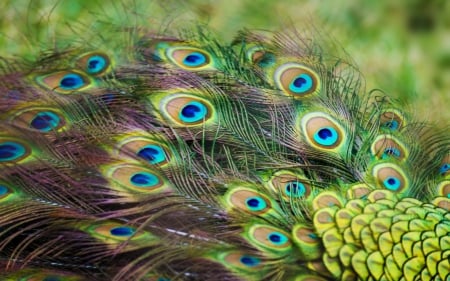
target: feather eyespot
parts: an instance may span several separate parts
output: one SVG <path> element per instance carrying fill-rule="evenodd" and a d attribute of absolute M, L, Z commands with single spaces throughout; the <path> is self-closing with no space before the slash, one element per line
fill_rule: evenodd
<path fill-rule="evenodd" d="M 44 133 L 61 130 L 66 124 L 65 119 L 61 113 L 55 110 L 48 108 L 29 108 L 24 110 L 23 110 L 15 115 L 12 120 L 13 124 L 20 127 Z"/>
<path fill-rule="evenodd" d="M 285 185 L 284 191 L 286 195 L 286 196 L 294 198 L 305 196 L 307 192 L 307 188 L 306 187 L 302 182 L 298 181 L 291 181 Z"/>
<path fill-rule="evenodd" d="M 86 231 L 90 233 L 94 236 L 100 239 L 106 239 L 110 242 L 119 242 L 129 240 L 130 238 L 134 239 L 137 232 L 134 227 L 127 226 L 116 223 L 105 223 L 100 225 L 94 225 L 86 228 Z"/>
<path fill-rule="evenodd" d="M 263 210 L 267 208 L 267 204 L 265 200 L 261 197 L 257 196 L 252 196 L 254 197 L 249 197 L 245 200 L 246 208 L 247 206 L 248 210 L 258 212 Z"/>
<path fill-rule="evenodd" d="M 47 132 L 59 127 L 60 122 L 61 124 L 61 118 L 60 120 L 59 116 L 52 112 L 48 111 L 38 113 L 30 122 L 30 127 L 39 131 L 46 132 Z"/>
<path fill-rule="evenodd" d="M 255 46 L 247 50 L 247 59 L 252 63 L 258 65 L 258 66 L 263 68 L 271 66 L 275 63 L 276 59 L 274 54 L 266 51 L 263 47 L 259 46 Z"/>
<path fill-rule="evenodd" d="M 137 152 L 137 156 L 147 161 L 152 164 L 158 164 L 164 162 L 168 161 L 167 160 L 166 154 L 164 150 L 161 146 L 151 144 L 143 147 Z"/>
<path fill-rule="evenodd" d="M 298 64 L 292 63 L 288 63 L 279 67 L 275 72 L 275 81 L 278 87 L 285 92 L 285 93 L 294 97 L 304 97 L 313 94 L 318 93 L 320 89 L 320 80 L 318 75 L 311 69 L 305 66 Z"/>
<path fill-rule="evenodd" d="M 186 123 L 196 123 L 202 120 L 208 115 L 208 111 L 206 106 L 200 102 L 196 101 L 192 101 L 187 103 L 182 107 L 178 117 L 179 117 L 179 119 Z"/>
<path fill-rule="evenodd" d="M 192 52 L 190 53 L 184 57 L 183 62 L 184 65 L 188 67 L 198 67 L 204 65 L 207 61 L 206 57 L 204 54 L 197 52 Z"/>
<path fill-rule="evenodd" d="M 313 139 L 317 144 L 324 146 L 331 146 L 335 144 L 338 140 L 339 136 L 337 131 L 335 128 L 331 127 L 325 127 L 327 126 L 319 128 L 318 129 L 315 133 L 314 132 Z"/>
<path fill-rule="evenodd" d="M 134 174 L 130 177 L 130 183 L 136 187 L 143 188 L 154 188 L 161 184 L 159 178 L 154 174 L 147 172 L 142 171 Z"/>
<path fill-rule="evenodd" d="M 0 197 L 2 197 L 9 193 L 9 189 L 6 187 L 2 185 L 0 185 Z"/>
<path fill-rule="evenodd" d="M 202 50 L 196 48 L 186 47 L 173 47 L 167 49 L 167 57 L 174 63 L 180 67 L 184 69 L 193 70 L 200 70 L 212 67 L 211 66 L 211 58 L 209 54 Z"/>
<path fill-rule="evenodd" d="M 144 231 L 138 231 L 135 227 L 129 226 L 114 222 L 102 222 L 104 223 L 85 224 L 81 225 L 80 229 L 95 238 L 105 243 L 114 245 L 125 242 L 130 242 L 126 244 L 125 249 L 132 250 L 138 243 L 138 247 L 155 243 L 156 239 L 151 233 Z"/>
<path fill-rule="evenodd" d="M 152 193 L 166 191 L 170 190 L 167 181 L 160 175 L 154 171 L 141 167 L 137 165 L 120 165 L 110 168 L 107 173 L 110 179 L 121 187 L 126 189 L 144 193 Z"/>
<path fill-rule="evenodd" d="M 255 256 L 239 252 L 230 252 L 219 255 L 219 259 L 223 261 L 226 266 L 231 266 L 234 268 L 247 271 L 248 270 L 252 270 L 261 266 L 261 259 Z"/>
<path fill-rule="evenodd" d="M 439 169 L 439 174 L 443 176 L 450 174 L 450 155 L 446 155 L 441 162 Z"/>
<path fill-rule="evenodd" d="M 380 118 L 381 127 L 391 131 L 397 131 L 401 130 L 404 126 L 404 118 L 402 114 L 398 111 L 393 109 L 389 109 L 381 113 Z"/>
<path fill-rule="evenodd" d="M 193 126 L 201 124 L 207 121 L 212 117 L 213 111 L 212 107 L 206 100 L 196 97 L 181 95 L 174 95 L 164 100 L 166 101 L 162 105 L 161 112 L 172 121 L 181 125 L 188 126 Z"/>
<path fill-rule="evenodd" d="M 118 237 L 130 237 L 135 234 L 136 230 L 134 228 L 127 226 L 116 226 L 118 227 L 111 228 L 109 231 L 111 235 Z"/>
<path fill-rule="evenodd" d="M 388 163 L 379 164 L 374 166 L 372 172 L 373 176 L 376 178 L 378 185 L 388 190 L 399 193 L 404 192 L 409 186 L 408 178 L 402 169 L 398 166 L 394 164 Z"/>
<path fill-rule="evenodd" d="M 109 58 L 106 54 L 99 52 L 90 52 L 92 53 L 85 54 L 79 58 L 78 57 L 77 64 L 81 69 L 82 70 L 91 75 L 95 76 L 99 76 L 105 73 L 110 69 L 111 63 L 110 59 Z"/>
<path fill-rule="evenodd" d="M 276 173 L 270 181 L 270 183 L 275 192 L 280 193 L 285 200 L 288 201 L 292 198 L 302 198 L 306 199 L 310 197 L 311 191 L 311 187 L 302 176 L 298 176 L 294 173 L 287 171 L 281 170 Z"/>
<path fill-rule="evenodd" d="M 13 140 L 3 139 L 0 138 L 0 163 L 17 162 L 24 159 L 30 155 L 31 154 L 31 150 L 24 144 Z"/>
<path fill-rule="evenodd" d="M 90 87 L 93 83 L 91 79 L 84 74 L 80 72 L 74 70 L 72 71 L 61 71 L 37 77 L 36 80 L 39 84 L 45 88 L 62 94 L 66 94 L 79 91 L 84 90 Z"/>
<path fill-rule="evenodd" d="M 270 232 L 267 236 L 268 241 L 269 241 L 276 246 L 279 246 L 285 244 L 287 241 L 288 243 L 288 237 L 280 232 L 274 231 L 275 232 Z"/>
<path fill-rule="evenodd" d="M 0 201 L 7 198 L 8 197 L 13 193 L 8 187 L 1 184 L 0 185 Z"/>
<path fill-rule="evenodd" d="M 381 159 L 388 159 L 392 157 L 402 161 L 407 155 L 407 150 L 403 144 L 398 140 L 392 136 L 388 135 L 381 135 L 376 138 L 371 147 L 371 154 Z"/>
<path fill-rule="evenodd" d="M 318 112 L 313 112 L 305 115 L 301 120 L 301 130 L 310 145 L 314 147 L 327 150 L 331 150 L 336 149 L 342 145 L 344 141 L 345 137 L 344 130 L 339 123 L 326 114 Z"/>
<path fill-rule="evenodd" d="M 256 224 L 249 228 L 249 238 L 258 246 L 267 250 L 278 252 L 283 252 L 291 249 L 292 244 L 290 240 L 289 235 L 282 230 L 271 226 L 261 225 Z"/>
<path fill-rule="evenodd" d="M 168 149 L 164 146 L 159 144 L 157 140 L 150 139 L 142 137 L 132 137 L 125 140 L 121 145 L 119 151 L 119 155 L 128 157 L 137 158 L 142 160 L 153 165 L 163 165 L 169 162 L 169 156 Z"/>
<path fill-rule="evenodd" d="M 399 128 L 400 124 L 397 120 L 393 120 L 389 121 L 386 121 L 382 126 L 391 130 L 397 130 Z"/>
<path fill-rule="evenodd" d="M 439 169 L 440 174 L 443 175 L 447 173 L 450 169 L 450 164 L 448 163 L 446 163 L 442 165 L 441 166 Z"/>
<path fill-rule="evenodd" d="M 246 255 L 244 255 L 239 259 L 242 264 L 248 267 L 253 267 L 258 266 L 261 262 L 262 261 L 258 258 L 253 256 Z"/>
<path fill-rule="evenodd" d="M 248 213 L 255 214 L 262 214 L 267 212 L 272 209 L 271 203 L 269 199 L 264 195 L 257 192 L 251 189 L 243 188 L 237 188 L 230 191 L 226 196 L 228 202 L 234 207 Z"/>
<path fill-rule="evenodd" d="M 388 189 L 393 191 L 397 191 L 400 187 L 401 186 L 401 182 L 400 178 L 393 176 L 389 176 L 383 181 L 383 185 Z"/>
<path fill-rule="evenodd" d="M 385 159 L 391 156 L 396 158 L 400 158 L 401 156 L 401 151 L 397 148 L 393 147 L 389 147 L 384 150 L 381 158 L 384 159 Z"/>
<path fill-rule="evenodd" d="M 263 68 L 269 67 L 275 64 L 276 60 L 276 58 L 274 54 L 270 53 L 265 53 L 254 62 L 260 67 Z"/>

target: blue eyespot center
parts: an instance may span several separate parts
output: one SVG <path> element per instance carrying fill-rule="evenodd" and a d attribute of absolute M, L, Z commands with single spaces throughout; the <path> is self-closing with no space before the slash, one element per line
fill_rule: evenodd
<path fill-rule="evenodd" d="M 154 145 L 148 145 L 138 151 L 137 156 L 147 161 L 151 164 L 158 164 L 165 161 L 166 160 L 166 156 L 164 151 L 160 146 Z"/>
<path fill-rule="evenodd" d="M 18 143 L 10 141 L 0 143 L 0 162 L 14 161 L 23 156 L 26 152 L 26 150 L 24 146 Z"/>
<path fill-rule="evenodd" d="M 240 258 L 241 263 L 247 265 L 245 266 L 253 267 L 258 265 L 259 263 L 260 265 L 260 259 L 252 256 L 245 255 Z"/>
<path fill-rule="evenodd" d="M 292 82 L 289 86 L 289 90 L 295 93 L 299 94 L 303 94 L 310 91 L 313 87 L 313 80 L 311 76 L 305 73 L 298 75 Z"/>
<path fill-rule="evenodd" d="M 58 127 L 60 123 L 61 120 L 58 115 L 54 114 L 55 113 L 48 111 L 44 111 L 46 112 L 41 112 L 37 114 L 36 115 L 31 122 L 30 125 L 31 128 L 38 130 L 42 132 L 48 132 Z"/>
<path fill-rule="evenodd" d="M 107 66 L 107 61 L 103 56 L 97 55 L 93 55 L 87 62 L 87 72 L 91 74 L 96 74 L 100 73 L 105 70 L 105 69 Z"/>
<path fill-rule="evenodd" d="M 284 235 L 281 233 L 277 232 L 273 232 L 268 235 L 268 240 L 274 244 L 277 245 L 281 245 L 287 242 L 288 240 L 288 238 Z"/>
<path fill-rule="evenodd" d="M 126 237 L 128 237 L 134 234 L 135 233 L 135 229 L 131 227 L 124 226 L 121 226 L 113 228 L 110 231 L 111 234 L 115 236 Z"/>
<path fill-rule="evenodd" d="M 401 186 L 401 181 L 398 179 L 394 177 L 387 177 L 383 182 L 384 186 L 389 190 L 393 191 L 397 191 Z"/>
<path fill-rule="evenodd" d="M 334 128 L 330 127 L 326 127 L 319 129 L 314 135 L 314 139 L 319 145 L 326 146 L 330 146 L 335 145 L 338 140 L 339 136 L 337 132 Z"/>
<path fill-rule="evenodd" d="M 0 185 L 0 196 L 2 196 L 8 193 L 9 192 L 8 188 L 2 185 Z"/>
<path fill-rule="evenodd" d="M 275 234 L 271 234 L 269 237 L 270 241 L 274 242 L 275 243 L 279 243 L 281 241 L 281 237 L 279 235 Z"/>
<path fill-rule="evenodd" d="M 180 119 L 184 122 L 189 123 L 193 123 L 198 122 L 202 120 L 206 117 L 208 113 L 208 109 L 205 105 L 201 103 L 196 101 L 192 101 L 183 107 L 180 113 Z"/>
<path fill-rule="evenodd" d="M 269 53 L 265 53 L 262 57 L 262 58 L 257 61 L 257 65 L 264 68 L 272 65 L 275 63 L 275 56 L 273 54 Z"/>
<path fill-rule="evenodd" d="M 254 196 L 246 199 L 246 204 L 249 209 L 253 211 L 259 211 L 264 210 L 267 206 L 267 202 L 266 204 L 265 200 L 260 197 L 256 196 Z"/>
<path fill-rule="evenodd" d="M 390 147 L 385 149 L 383 155 L 382 154 L 382 159 L 386 159 L 392 156 L 393 157 L 398 158 L 402 155 L 401 154 L 400 150 L 394 147 Z"/>
<path fill-rule="evenodd" d="M 184 58 L 183 62 L 186 66 L 191 67 L 196 67 L 201 66 L 207 62 L 205 55 L 199 52 L 192 52 Z"/>
<path fill-rule="evenodd" d="M 130 179 L 131 183 L 136 186 L 142 188 L 149 188 L 153 187 L 159 183 L 159 179 L 156 175 L 146 172 L 141 172 L 134 174 Z"/>
<path fill-rule="evenodd" d="M 390 120 L 392 121 L 388 121 L 383 124 L 383 127 L 385 127 L 391 130 L 397 130 L 399 127 L 399 122 L 395 120 Z"/>
<path fill-rule="evenodd" d="M 448 163 L 446 163 L 442 165 L 439 170 L 440 174 L 442 175 L 449 171 L 450 169 L 450 164 Z"/>
<path fill-rule="evenodd" d="M 287 183 L 285 186 L 285 194 L 291 197 L 299 197 L 304 196 L 306 192 L 306 188 L 304 184 L 298 181 L 294 181 Z"/>
<path fill-rule="evenodd" d="M 60 81 L 60 88 L 66 90 L 76 90 L 84 86 L 85 83 L 81 75 L 74 73 L 70 73 L 72 74 L 66 74 Z"/>

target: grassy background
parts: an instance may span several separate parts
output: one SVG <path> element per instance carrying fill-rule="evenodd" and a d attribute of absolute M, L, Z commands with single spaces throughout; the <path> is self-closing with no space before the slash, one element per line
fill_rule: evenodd
<path fill-rule="evenodd" d="M 29 53 L 32 48 L 38 49 L 36 42 L 54 43 L 52 34 L 61 33 L 70 36 L 74 23 L 84 22 L 88 24 L 100 18 L 106 14 L 119 24 L 123 21 L 129 24 L 139 19 L 136 24 L 157 26 L 160 21 L 167 22 L 178 17 L 194 18 L 205 21 L 225 39 L 231 39 L 236 31 L 244 27 L 261 29 L 278 30 L 286 26 L 293 25 L 299 29 L 313 25 L 342 45 L 358 65 L 365 77 L 367 90 L 378 88 L 408 104 L 417 111 L 417 117 L 447 124 L 450 117 L 450 16 L 450 0 L 377 0 L 284 0 L 280 1 L 242 0 L 161 0 L 157 1 L 137 0 L 108 1 L 102 0 L 7 0 L 0 3 L 1 16 L 0 23 L 0 56 L 22 55 Z M 129 16 L 137 13 L 142 16 Z"/>

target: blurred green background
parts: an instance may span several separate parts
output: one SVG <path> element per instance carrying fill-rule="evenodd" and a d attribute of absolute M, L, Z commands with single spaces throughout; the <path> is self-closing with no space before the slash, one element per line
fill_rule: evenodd
<path fill-rule="evenodd" d="M 418 118 L 435 121 L 441 124 L 447 124 L 450 117 L 449 103 L 450 97 L 450 0 L 377 0 L 284 0 L 280 1 L 236 0 L 162 0 L 158 1 L 126 0 L 118 1 L 96 0 L 41 0 L 7 0 L 0 3 L 0 55 L 9 57 L 15 54 L 22 55 L 29 52 L 31 48 L 39 48 L 38 41 L 52 44 L 54 37 L 49 35 L 57 33 L 70 36 L 77 23 L 82 22 L 88 23 L 106 17 L 118 24 L 156 26 L 161 22 L 169 22 L 180 17 L 205 21 L 226 40 L 231 39 L 236 31 L 244 27 L 273 30 L 279 30 L 288 26 L 294 26 L 300 30 L 304 27 L 316 28 L 340 44 L 352 57 L 364 75 L 367 91 L 374 88 L 380 89 L 404 102 L 414 109 Z"/>

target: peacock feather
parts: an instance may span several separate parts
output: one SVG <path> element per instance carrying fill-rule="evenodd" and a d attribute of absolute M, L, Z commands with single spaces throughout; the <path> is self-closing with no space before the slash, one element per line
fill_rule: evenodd
<path fill-rule="evenodd" d="M 447 124 L 436 125 L 419 120 L 399 102 L 376 90 L 366 93 L 361 72 L 343 51 L 337 56 L 329 50 L 338 48 L 324 36 L 289 28 L 276 32 L 244 29 L 228 42 L 201 23 L 158 24 L 141 14 L 126 14 L 125 21 L 99 21 L 90 26 L 75 25 L 72 31 L 36 53 L 20 57 L 5 54 L 0 65 L 0 280 L 54 281 L 59 280 L 293 280 L 379 280 L 387 281 L 450 280 L 450 137 Z"/>

